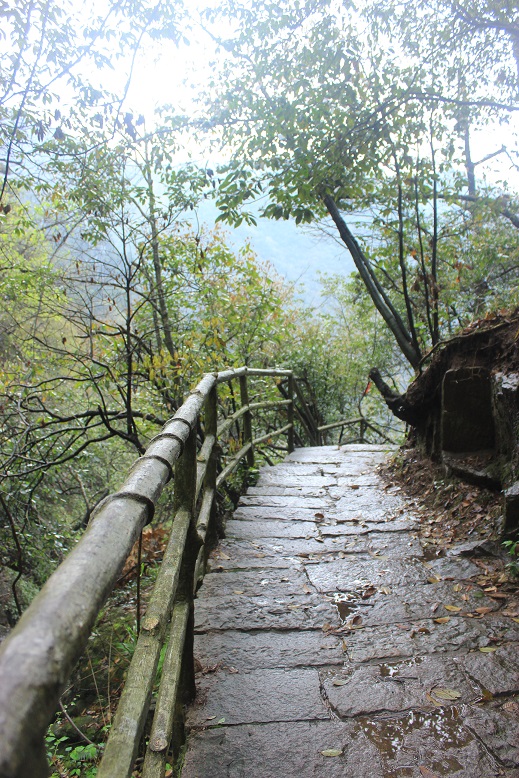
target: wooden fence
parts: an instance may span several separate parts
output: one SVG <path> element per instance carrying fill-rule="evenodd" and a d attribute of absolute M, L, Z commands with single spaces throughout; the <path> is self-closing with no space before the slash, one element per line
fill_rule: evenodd
<path fill-rule="evenodd" d="M 97 775 L 101 778 L 123 778 L 130 776 L 149 713 L 162 647 L 167 644 L 143 772 L 144 777 L 163 776 L 174 729 L 178 702 L 194 695 L 193 638 L 193 596 L 205 563 L 205 542 L 214 512 L 216 491 L 242 462 L 254 464 L 254 451 L 286 434 L 288 452 L 297 444 L 320 445 L 321 435 L 315 415 L 300 385 L 290 370 L 259 370 L 243 368 L 206 375 L 132 468 L 121 489 L 99 503 L 81 540 L 56 570 L 0 648 L 0 778 L 39 778 L 50 775 L 43 741 L 69 679 L 84 650 L 98 614 L 119 577 L 126 560 L 141 531 L 153 518 L 157 502 L 167 482 L 174 479 L 174 518 L 167 548 L 144 616 L 124 688 Z M 219 386 L 230 386 L 239 381 L 240 407 L 219 422 Z M 286 416 L 284 425 L 253 438 L 253 420 L 256 413 L 268 414 L 280 408 Z M 274 380 L 282 393 L 282 399 L 249 401 L 250 380 Z M 228 433 L 239 424 L 239 450 L 221 462 L 220 452 Z"/>

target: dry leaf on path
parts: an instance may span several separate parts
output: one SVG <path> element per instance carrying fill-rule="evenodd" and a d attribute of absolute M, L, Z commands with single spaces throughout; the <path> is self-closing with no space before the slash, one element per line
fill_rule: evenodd
<path fill-rule="evenodd" d="M 342 755 L 344 750 L 340 749 L 327 749 L 320 752 L 323 756 L 328 757 L 337 757 Z"/>
<path fill-rule="evenodd" d="M 434 621 L 435 623 L 442 624 L 447 623 L 450 619 L 450 617 L 438 617 L 440 618 L 435 618 Z"/>
<path fill-rule="evenodd" d="M 425 766 L 420 765 L 419 768 L 420 772 L 423 777 L 424 778 L 438 778 L 437 774 L 433 772 L 428 768 Z"/>
<path fill-rule="evenodd" d="M 451 701 L 455 700 L 461 697 L 461 692 L 457 691 L 457 690 L 445 687 L 436 687 L 431 690 L 431 695 L 442 700 Z"/>

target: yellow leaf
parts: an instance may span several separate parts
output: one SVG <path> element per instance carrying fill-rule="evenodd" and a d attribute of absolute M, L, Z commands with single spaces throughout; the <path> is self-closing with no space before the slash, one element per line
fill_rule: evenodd
<path fill-rule="evenodd" d="M 451 612 L 457 612 L 461 611 L 461 607 L 456 606 L 452 605 L 444 605 L 444 608 L 447 610 Z"/>
<path fill-rule="evenodd" d="M 457 699 L 461 697 L 461 692 L 450 688 L 442 687 L 436 687 L 431 690 L 431 694 L 435 697 L 443 700 L 452 701 Z"/>
<path fill-rule="evenodd" d="M 348 680 L 344 679 L 336 679 L 333 681 L 333 685 L 336 686 L 343 686 L 347 684 L 348 682 Z"/>
<path fill-rule="evenodd" d="M 494 646 L 485 646 L 479 648 L 480 652 L 487 653 L 491 653 L 496 651 L 498 647 Z"/>
<path fill-rule="evenodd" d="M 342 755 L 343 753 L 342 749 L 328 749 L 321 751 L 321 754 L 326 757 L 337 757 Z"/>
<path fill-rule="evenodd" d="M 440 617 L 433 620 L 436 621 L 434 622 L 441 624 L 447 623 L 450 619 L 450 617 Z"/>

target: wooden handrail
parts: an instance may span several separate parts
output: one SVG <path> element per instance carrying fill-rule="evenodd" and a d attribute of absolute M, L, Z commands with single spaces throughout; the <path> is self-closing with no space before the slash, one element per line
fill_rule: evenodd
<path fill-rule="evenodd" d="M 179 693 L 188 696 L 193 693 L 193 592 L 204 563 L 203 545 L 214 509 L 215 490 L 245 457 L 251 465 L 255 447 L 287 432 L 289 451 L 293 450 L 295 437 L 294 415 L 304 416 L 314 445 L 319 437 L 317 422 L 311 417 L 308 405 L 299 415 L 293 398 L 304 398 L 292 371 L 283 369 L 253 369 L 244 367 L 206 374 L 181 407 L 149 445 L 144 455 L 136 462 L 120 490 L 103 500 L 97 507 L 81 540 L 56 570 L 0 648 L 0 778 L 44 777 L 48 775 L 43 738 L 72 672 L 83 651 L 98 614 L 117 581 L 126 560 L 143 527 L 153 519 L 155 507 L 166 484 L 175 473 L 174 518 L 170 537 L 141 629 L 120 702 L 98 772 L 98 778 L 123 778 L 131 775 L 133 762 L 148 713 L 162 645 L 169 632 L 168 649 L 156 708 L 149 749 L 144 764 L 144 778 L 162 775 L 172 732 L 174 701 Z M 248 382 L 249 377 L 288 379 L 285 401 L 248 402 Z M 243 406 L 217 430 L 217 386 L 239 379 Z M 217 476 L 220 435 L 243 417 L 242 448 Z M 288 424 L 253 439 L 253 411 L 287 408 Z M 196 457 L 196 434 L 204 409 L 205 439 Z M 201 496 L 201 505 L 197 515 L 196 506 Z"/>

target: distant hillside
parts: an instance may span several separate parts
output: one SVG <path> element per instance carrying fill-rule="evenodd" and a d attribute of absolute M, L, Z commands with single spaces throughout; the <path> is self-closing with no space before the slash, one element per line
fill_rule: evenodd
<path fill-rule="evenodd" d="M 249 242 L 260 259 L 271 263 L 279 274 L 297 286 L 301 298 L 308 304 L 316 307 L 320 306 L 320 285 L 317 273 L 340 274 L 349 275 L 355 268 L 348 251 L 330 237 L 306 226 L 296 226 L 293 221 L 276 221 L 268 219 L 258 218 L 258 226 L 242 225 L 235 229 L 229 228 L 229 241 L 237 247 Z M 198 214 L 200 220 L 212 225 L 217 214 L 215 206 L 211 203 L 205 203 Z"/>

